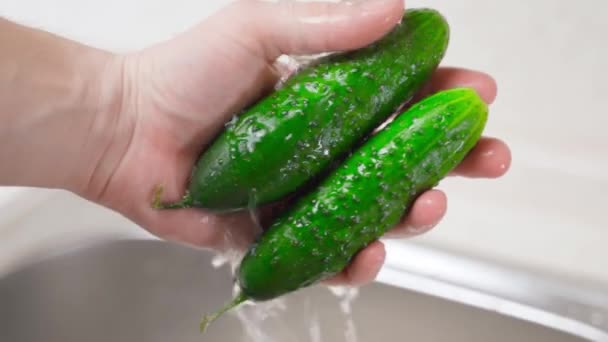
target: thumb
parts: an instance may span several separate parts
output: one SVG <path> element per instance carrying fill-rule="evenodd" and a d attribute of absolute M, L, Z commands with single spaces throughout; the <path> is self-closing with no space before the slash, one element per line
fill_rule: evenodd
<path fill-rule="evenodd" d="M 223 18 L 225 24 L 228 17 L 232 25 L 224 26 L 228 33 L 255 54 L 272 62 L 282 54 L 312 54 L 355 49 L 367 45 L 380 38 L 396 25 L 403 15 L 404 0 L 365 0 L 310 2 L 290 0 L 276 1 L 245 0 L 236 2 L 227 8 L 227 17 Z"/>
<path fill-rule="evenodd" d="M 182 113 L 207 113 L 203 120 L 196 115 L 180 114 L 188 119 L 202 124 L 192 126 L 183 131 L 183 136 L 194 136 L 197 142 L 208 142 L 205 137 L 220 129 L 228 118 L 271 89 L 281 76 L 273 66 L 280 55 L 312 55 L 327 52 L 350 50 L 365 46 L 382 37 L 396 25 L 403 16 L 404 0 L 307 0 L 236 0 L 209 17 L 205 21 L 167 41 L 158 44 L 134 56 L 138 72 L 148 75 L 145 84 L 152 87 L 149 93 L 168 102 L 172 111 Z"/>

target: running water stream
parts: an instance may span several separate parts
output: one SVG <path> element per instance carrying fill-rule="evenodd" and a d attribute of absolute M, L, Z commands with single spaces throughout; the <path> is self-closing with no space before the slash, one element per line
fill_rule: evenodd
<path fill-rule="evenodd" d="M 270 319 L 276 322 L 280 322 L 281 336 L 289 335 L 290 341 L 315 342 L 323 342 L 323 327 L 320 318 L 319 308 L 314 305 L 310 298 L 305 299 L 305 315 L 301 318 L 309 322 L 307 339 L 303 340 L 304 336 L 296 336 L 295 332 L 289 331 L 288 322 L 282 320 L 289 310 L 288 300 L 289 294 L 273 300 L 262 302 L 247 301 L 227 314 L 235 315 L 243 327 L 244 333 L 242 342 L 279 342 L 276 337 L 279 333 L 270 329 L 265 323 Z M 358 342 L 357 333 L 352 314 L 352 303 L 357 299 L 359 292 L 357 288 L 333 286 L 326 289 L 337 298 L 336 304 L 340 307 L 341 312 L 344 316 L 344 342 Z M 238 266 L 243 256 L 243 251 L 229 249 L 215 255 L 211 262 L 214 268 L 228 267 L 233 278 L 238 270 Z M 257 227 L 258 232 L 262 231 L 259 221 L 258 212 L 250 207 L 249 211 L 252 221 Z M 238 285 L 234 283 L 233 296 L 237 295 L 239 290 Z M 231 240 L 230 230 L 226 230 L 227 234 L 226 239 Z M 332 325 L 331 329 L 337 329 Z M 274 324 L 275 330 L 278 325 Z"/>

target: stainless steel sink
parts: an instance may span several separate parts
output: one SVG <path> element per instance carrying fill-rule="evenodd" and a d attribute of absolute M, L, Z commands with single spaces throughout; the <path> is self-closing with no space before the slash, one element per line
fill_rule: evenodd
<path fill-rule="evenodd" d="M 32 263 L 0 279 L 0 341 L 15 342 L 121 342 L 254 341 L 234 313 L 217 320 L 204 335 L 198 332 L 198 323 L 203 314 L 213 311 L 231 297 L 231 277 L 227 268 L 215 268 L 211 265 L 212 255 L 206 252 L 154 240 L 134 241 L 114 241 L 79 249 Z M 342 309 L 341 300 L 324 287 L 309 288 L 286 297 L 283 308 L 262 322 L 260 328 L 267 335 L 259 341 L 328 341 L 332 342 L 351 341 L 363 342 L 392 341 L 552 341 L 585 341 L 585 335 L 539 323 L 529 319 L 521 319 L 465 303 L 429 294 L 428 288 L 419 291 L 386 284 L 376 283 L 359 290 L 359 294 L 352 304 L 352 323 Z M 356 339 L 348 339 L 349 323 L 356 328 Z M 595 338 L 602 339 L 602 329 L 595 326 Z"/>

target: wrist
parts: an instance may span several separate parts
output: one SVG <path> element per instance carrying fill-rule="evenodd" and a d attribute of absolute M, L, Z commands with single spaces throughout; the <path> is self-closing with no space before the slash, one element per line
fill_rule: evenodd
<path fill-rule="evenodd" d="M 83 76 L 82 83 L 74 87 L 79 94 L 71 112 L 73 122 L 78 122 L 77 126 L 81 134 L 77 134 L 73 142 L 83 147 L 73 155 L 71 172 L 72 176 L 63 183 L 62 187 L 86 198 L 91 198 L 105 186 L 103 178 L 110 178 L 120 159 L 126 151 L 119 151 L 117 147 L 123 146 L 125 141 L 129 141 L 131 132 L 125 130 L 126 126 L 122 116 L 124 100 L 125 78 L 125 62 L 122 56 L 115 55 L 101 51 L 91 49 L 84 52 L 78 57 L 83 61 L 78 72 Z"/>
<path fill-rule="evenodd" d="M 3 121 L 0 131 L 0 185 L 11 185 L 66 189 L 82 195 L 91 179 L 100 167 L 100 161 L 105 152 L 113 142 L 122 103 L 122 75 L 120 59 L 110 53 L 92 48 L 42 31 L 24 27 L 0 19 L 0 45 L 5 53 L 0 56 L 0 117 Z"/>
<path fill-rule="evenodd" d="M 91 68 L 91 76 L 85 86 L 87 95 L 83 106 L 89 108 L 87 118 L 87 136 L 85 140 L 87 148 L 75 172 L 77 182 L 73 182 L 68 185 L 69 190 L 87 199 L 97 202 L 103 201 L 104 193 L 113 176 L 126 156 L 134 134 L 135 122 L 135 108 L 133 108 L 132 84 L 134 77 L 130 76 L 130 59 L 125 56 L 117 55 L 107 55 Z"/>

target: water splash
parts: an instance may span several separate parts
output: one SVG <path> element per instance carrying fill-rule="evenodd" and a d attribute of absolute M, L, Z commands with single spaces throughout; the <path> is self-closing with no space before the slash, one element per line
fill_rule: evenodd
<path fill-rule="evenodd" d="M 216 254 L 212 259 L 211 263 L 214 268 L 218 269 L 227 265 L 230 269 L 232 275 L 234 276 L 238 267 L 238 265 L 242 258 L 244 252 L 234 249 L 228 249 Z"/>
<path fill-rule="evenodd" d="M 238 306 L 231 314 L 239 321 L 243 329 L 242 342 L 283 342 L 284 334 L 291 335 L 289 341 L 298 341 L 306 336 L 296 336 L 296 331 L 290 328 L 288 324 L 284 322 L 282 329 L 277 329 L 276 322 L 282 322 L 288 309 L 287 297 L 281 297 L 273 300 L 262 302 L 254 302 L 245 298 L 241 301 L 237 299 L 241 297 L 238 284 L 234 284 L 233 295 Z M 335 287 L 327 287 L 332 294 L 338 298 L 338 303 L 341 311 L 344 315 L 344 342 L 358 342 L 358 336 L 354 320 L 352 316 L 352 302 L 357 299 L 359 292 L 357 288 L 333 286 Z M 241 249 L 227 249 L 213 256 L 211 262 L 213 267 L 218 268 L 228 265 L 232 276 L 235 276 L 244 253 Z M 306 313 L 308 333 L 307 340 L 313 342 L 323 342 L 322 327 L 318 309 L 311 306 L 309 300 L 307 304 L 309 308 Z M 248 210 L 251 220 L 258 231 L 255 233 L 261 233 L 263 228 L 260 222 L 259 212 L 256 205 L 256 196 L 254 192 L 250 199 Z M 231 229 L 225 229 L 225 238 L 228 246 L 235 239 Z M 204 215 L 201 219 L 201 224 L 212 224 L 213 217 Z M 281 330 L 281 340 L 278 339 L 279 332 L 276 330 Z M 210 320 L 202 321 L 205 326 Z M 214 315 L 209 316 L 212 320 Z M 269 324 L 274 325 L 271 329 Z"/>
<path fill-rule="evenodd" d="M 255 230 L 254 233 L 256 235 L 263 233 L 263 227 L 261 223 L 258 207 L 258 200 L 257 189 L 253 188 L 251 191 L 247 207 L 248 212 L 251 220 L 254 225 Z"/>
<path fill-rule="evenodd" d="M 310 318 L 309 336 L 311 342 L 322 342 L 321 328 L 319 318 L 317 314 L 315 313 L 314 312 Z"/>
<path fill-rule="evenodd" d="M 268 319 L 277 317 L 287 310 L 287 306 L 284 299 L 278 299 L 267 302 L 251 304 L 252 303 L 246 303 L 238 310 L 235 313 L 244 330 L 243 342 L 281 342 L 272 337 L 269 332 L 265 331 L 263 323 Z"/>
<path fill-rule="evenodd" d="M 337 287 L 328 287 L 331 293 L 340 299 L 340 306 L 341 310 L 345 316 L 345 325 L 346 323 L 345 332 L 345 342 L 358 342 L 356 327 L 352 315 L 352 303 L 358 298 L 359 294 L 358 288 L 350 287 Z"/>

